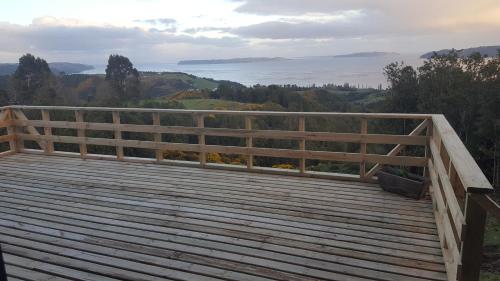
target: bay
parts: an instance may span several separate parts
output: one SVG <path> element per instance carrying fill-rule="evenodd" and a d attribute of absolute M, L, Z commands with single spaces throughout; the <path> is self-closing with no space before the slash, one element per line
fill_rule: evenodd
<path fill-rule="evenodd" d="M 202 77 L 220 80 L 227 80 L 237 82 L 247 86 L 251 86 L 256 84 L 265 85 L 275 84 L 280 85 L 293 84 L 301 86 L 332 84 L 342 85 L 348 83 L 353 86 L 364 88 L 369 87 L 376 88 L 380 85 L 386 88 L 387 82 L 382 69 L 390 63 L 403 61 L 407 64 L 416 67 L 422 65 L 423 61 L 418 54 L 389 54 L 384 56 L 362 57 L 340 57 L 326 56 L 294 58 L 286 60 L 246 63 L 211 64 L 179 65 L 175 63 L 159 63 L 139 64 L 135 65 L 140 71 L 167 72 L 182 72 Z M 90 74 L 100 74 L 105 72 L 105 65 L 96 65 L 94 69 L 83 73 Z"/>

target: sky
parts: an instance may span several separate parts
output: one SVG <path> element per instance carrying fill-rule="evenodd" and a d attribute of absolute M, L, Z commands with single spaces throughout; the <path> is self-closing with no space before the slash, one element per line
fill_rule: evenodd
<path fill-rule="evenodd" d="M 20 0 L 0 0 L 0 62 L 16 62 L 23 53 L 30 53 L 42 57 L 50 62 L 61 61 L 95 64 L 105 64 L 109 54 L 121 54 L 127 56 L 135 63 L 172 63 L 184 59 L 206 59 L 261 56 L 299 57 L 317 55 L 331 55 L 371 51 L 380 51 L 406 53 L 419 53 L 446 48 L 461 48 L 490 45 L 500 45 L 500 0 L 233 0 Z"/>

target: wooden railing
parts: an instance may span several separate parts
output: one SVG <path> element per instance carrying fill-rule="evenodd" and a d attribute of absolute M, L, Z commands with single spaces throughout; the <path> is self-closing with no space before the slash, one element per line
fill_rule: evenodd
<path fill-rule="evenodd" d="M 394 165 L 423 167 L 425 175 L 430 179 L 430 190 L 438 230 L 449 280 L 478 280 L 486 214 L 488 212 L 500 219 L 500 207 L 487 195 L 494 190 L 450 125 L 442 115 L 415 114 L 286 112 L 154 109 L 136 108 L 64 107 L 34 106 L 10 106 L 1 108 L 0 127 L 7 127 L 7 134 L 0 137 L 0 142 L 9 142 L 10 149 L 7 153 L 24 152 L 126 161 L 145 161 L 165 164 L 194 165 L 208 168 L 231 169 L 243 169 L 249 171 L 363 181 L 376 181 L 376 172 L 384 165 Z M 306 121 L 312 118 L 329 118 L 337 122 L 347 119 L 358 120 L 357 132 L 344 133 L 308 130 Z M 359 164 L 359 174 L 320 173 L 309 171 L 305 161 L 312 159 Z M 408 120 L 418 125 L 407 135 L 370 133 L 369 123 L 374 120 Z M 296 130 L 255 129 L 254 125 L 257 118 L 278 117 L 297 120 Z M 254 157 L 274 157 L 298 160 L 297 170 L 272 169 L 255 165 Z M 352 143 L 360 144 L 357 152 L 309 150 L 307 144 L 312 141 Z M 243 128 L 217 128 L 205 126 L 206 118 L 215 116 L 239 117 L 243 119 Z M 208 163 L 207 153 L 243 155 L 246 159 L 245 166 Z M 292 149 L 256 147 L 255 142 L 260 139 L 289 140 L 298 142 L 297 148 Z M 175 161 L 164 159 L 164 151 L 182 151 L 193 152 L 199 155 L 197 162 Z M 191 118 L 193 126 L 168 126 L 160 124 L 162 115 L 181 115 Z M 243 139 L 244 146 L 234 146 L 207 144 L 207 138 L 217 136 Z M 122 122 L 122 116 L 131 113 L 151 114 L 151 124 L 131 124 Z M 139 148 L 153 151 L 151 159 L 141 159 L 125 156 L 124 148 Z M 165 142 L 163 134 L 196 135 L 197 143 Z M 115 155 L 88 154 L 88 145 L 115 147 Z M 372 144 L 395 145 L 387 154 L 375 154 L 367 146 Z M 62 152 L 54 149 L 54 143 L 76 144 L 79 152 Z M 88 117 L 97 112 L 110 114 L 109 122 L 90 122 Z M 124 139 L 122 133 L 131 132 L 151 135 L 149 140 Z M 408 146 L 418 146 L 423 153 L 419 156 L 399 155 Z M 71 120 L 51 120 L 51 114 L 59 112 L 71 113 Z M 112 131 L 112 138 L 89 136 L 89 131 Z M 75 135 L 54 135 L 55 129 L 72 129 Z M 27 117 L 26 111 L 39 111 L 40 120 L 32 120 Z M 25 149 L 25 141 L 37 142 L 39 150 Z"/>
<path fill-rule="evenodd" d="M 25 141 L 35 141 L 45 154 L 62 154 L 54 149 L 54 143 L 79 144 L 79 156 L 83 158 L 103 158 L 103 155 L 91 155 L 87 153 L 87 145 L 107 146 L 116 147 L 116 155 L 112 157 L 118 160 L 138 161 L 138 159 L 124 156 L 123 148 L 136 148 L 154 150 L 156 158 L 147 160 L 162 163 L 176 163 L 162 158 L 164 151 L 181 151 L 199 153 L 199 166 L 210 168 L 242 169 L 235 165 L 220 165 L 207 162 L 206 153 L 218 153 L 244 156 L 246 160 L 245 170 L 263 172 L 280 173 L 369 181 L 373 181 L 373 176 L 381 165 L 399 165 L 424 167 L 427 161 L 424 156 L 401 156 L 397 154 L 407 145 L 426 147 L 428 137 L 418 135 L 424 132 L 430 122 L 431 115 L 409 114 L 326 113 L 306 113 L 250 111 L 186 110 L 130 108 L 102 108 L 27 106 L 11 106 L 3 110 L 9 113 L 7 120 L 13 133 L 9 133 L 9 138 L 15 137 L 11 151 L 36 153 L 23 147 Z M 354 118 L 360 121 L 360 133 L 317 132 L 307 131 L 305 119 L 314 117 L 337 118 Z M 420 124 L 410 135 L 378 134 L 368 134 L 368 119 L 420 120 Z M 359 175 L 314 172 L 306 170 L 306 163 L 308 159 L 354 163 L 358 163 L 360 170 Z M 254 129 L 252 125 L 255 119 L 267 117 L 297 118 L 297 130 L 264 130 Z M 312 141 L 355 143 L 361 144 L 359 152 L 316 151 L 307 149 L 306 143 Z M 294 170 L 276 169 L 255 166 L 254 156 L 295 159 L 299 160 L 298 169 Z M 206 116 L 237 116 L 244 119 L 244 129 L 220 128 L 205 127 Z M 285 149 L 258 147 L 253 146 L 255 139 L 295 140 L 299 144 L 297 149 Z M 160 116 L 169 114 L 191 116 L 196 126 L 165 126 L 160 124 Z M 120 121 L 120 114 L 135 113 L 151 114 L 152 124 L 148 125 L 126 124 Z M 245 146 L 228 146 L 206 144 L 206 138 L 215 136 L 245 139 Z M 198 137 L 198 144 L 162 142 L 162 134 L 194 135 Z M 388 155 L 367 153 L 367 144 L 393 144 L 397 145 Z M 85 121 L 85 117 L 93 112 L 109 112 L 112 116 L 112 123 L 98 123 Z M 52 121 L 49 113 L 56 111 L 74 112 L 72 121 Z M 122 132 L 153 134 L 152 140 L 131 140 L 122 138 Z M 88 130 L 113 132 L 114 138 L 91 137 L 85 136 Z M 53 129 L 74 129 L 78 133 L 73 136 L 53 135 Z M 41 120 L 31 120 L 26 117 L 25 110 L 34 110 L 41 111 Z M 374 167 L 367 171 L 370 164 Z"/>
<path fill-rule="evenodd" d="M 443 115 L 433 115 L 432 120 L 432 131 L 429 144 L 429 150 L 430 158 L 428 164 L 428 175 L 431 180 L 430 192 L 432 196 L 436 221 L 449 280 L 479 280 L 483 241 L 487 212 L 496 217 L 500 220 L 500 207 L 487 194 L 494 192 L 493 188 L 453 129 Z"/>

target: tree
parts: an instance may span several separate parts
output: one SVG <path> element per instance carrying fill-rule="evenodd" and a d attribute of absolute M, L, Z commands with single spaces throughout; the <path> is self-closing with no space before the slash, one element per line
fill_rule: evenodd
<path fill-rule="evenodd" d="M 0 89 L 0 106 L 4 106 L 7 105 L 9 101 L 8 96 L 6 91 L 2 89 Z"/>
<path fill-rule="evenodd" d="M 479 165 L 494 185 L 500 186 L 500 55 L 490 58 L 486 58 L 477 53 L 465 58 L 460 57 L 456 52 L 444 55 L 436 55 L 429 59 L 416 71 L 412 68 L 395 63 L 387 66 L 385 72 L 390 83 L 388 91 L 389 97 L 386 101 L 386 106 L 389 111 L 431 113 L 444 114 L 476 160 Z"/>
<path fill-rule="evenodd" d="M 106 68 L 106 75 L 105 79 L 110 83 L 112 87 L 116 92 L 118 101 L 123 100 L 129 100 L 138 101 L 140 98 L 140 85 L 139 72 L 133 65 L 128 58 L 120 55 L 110 55 L 108 60 L 108 64 Z"/>
<path fill-rule="evenodd" d="M 402 63 L 392 63 L 384 68 L 384 72 L 387 77 L 390 87 L 388 91 L 388 96 L 387 103 L 388 107 L 387 110 L 391 112 L 411 113 L 417 111 L 418 87 L 417 73 L 411 66 L 407 66 Z"/>
<path fill-rule="evenodd" d="M 23 104 L 54 104 L 56 96 L 55 85 L 56 82 L 47 62 L 43 59 L 34 56 L 30 54 L 25 54 L 19 60 L 19 64 L 15 72 L 12 77 L 12 82 L 14 90 L 14 101 Z"/>

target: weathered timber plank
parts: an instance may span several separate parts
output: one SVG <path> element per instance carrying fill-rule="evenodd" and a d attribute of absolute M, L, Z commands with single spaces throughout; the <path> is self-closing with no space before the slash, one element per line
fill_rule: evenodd
<path fill-rule="evenodd" d="M 220 228 L 219 232 L 212 224 L 209 228 L 198 225 L 193 225 L 190 229 L 188 224 L 183 222 L 164 224 L 161 228 L 155 227 L 162 233 L 167 233 L 180 234 L 190 232 L 199 233 L 199 237 L 216 241 L 225 241 L 224 236 L 234 237 L 244 245 L 249 245 L 255 241 L 260 243 L 264 242 L 283 246 L 333 255 L 330 259 L 334 262 L 337 258 L 334 255 L 356 258 L 365 261 L 369 260 L 388 264 L 388 270 L 391 270 L 391 264 L 412 268 L 416 268 L 438 272 L 443 272 L 443 267 L 437 264 L 420 261 L 416 263 L 412 261 L 394 257 L 349 250 L 322 245 L 299 240 L 287 238 L 280 235 L 275 236 L 261 235 L 263 232 L 254 233 L 250 232 L 242 232 L 243 237 L 239 238 L 234 236 L 238 231 L 229 231 L 228 228 Z M 65 219 L 66 224 L 62 224 L 56 217 L 19 210 L 17 214 L 11 210 L 6 212 L 3 208 L 5 219 L 26 223 L 38 224 L 45 227 L 47 222 L 52 224 L 55 229 L 82 231 L 80 227 L 90 227 L 92 230 L 92 223 L 84 221 L 75 221 L 75 223 L 68 225 L 71 220 Z M 125 236 L 125 242 L 130 244 L 134 237 Z M 146 235 L 160 235 L 159 239 L 163 239 L 160 234 L 156 234 L 153 230 Z M 100 236 L 100 231 L 95 232 L 88 232 L 92 235 Z M 108 234 L 104 231 L 104 237 L 112 237 L 112 234 Z M 12 225 L 7 220 L 6 225 Z M 207 233 L 216 235 L 205 235 Z"/>
<path fill-rule="evenodd" d="M 303 214 L 293 211 L 273 209 L 270 213 L 270 209 L 261 207 L 253 208 L 248 207 L 244 209 L 238 208 L 233 208 L 215 205 L 209 205 L 202 200 L 198 200 L 194 203 L 177 201 L 166 198 L 157 199 L 154 195 L 146 196 L 137 196 L 140 194 L 127 192 L 117 193 L 109 193 L 104 190 L 98 190 L 106 193 L 110 196 L 118 198 L 137 198 L 138 202 L 146 200 L 151 203 L 164 204 L 171 206 L 181 206 L 185 208 L 195 210 L 198 212 L 210 212 L 214 214 L 224 214 L 224 212 L 242 215 L 248 215 L 262 217 L 266 217 L 274 219 L 281 219 L 288 218 L 291 222 L 304 223 L 310 222 L 315 224 L 329 226 L 338 223 L 344 223 L 349 221 L 355 225 L 377 227 L 392 230 L 401 230 L 432 234 L 434 231 L 434 225 L 429 222 L 399 220 L 382 217 L 372 217 L 355 214 L 350 214 L 346 213 L 333 216 L 329 216 L 312 214 Z M 89 194 L 89 191 L 79 190 L 78 192 L 84 194 Z"/>
<path fill-rule="evenodd" d="M 175 269 L 180 264 L 166 261 L 162 259 L 158 258 L 153 259 L 146 255 L 136 253 L 138 248 L 130 246 L 130 243 L 122 243 L 121 248 L 129 251 L 117 250 L 110 250 L 104 247 L 96 246 L 91 244 L 102 245 L 112 244 L 114 249 L 118 243 L 105 239 L 96 239 L 92 236 L 87 236 L 86 243 L 73 242 L 66 239 L 79 240 L 81 236 L 79 232 L 70 232 L 62 230 L 51 229 L 34 225 L 23 225 L 20 230 L 10 230 L 5 227 L 0 227 L 0 233 L 7 233 L 13 236 L 19 236 L 24 238 L 41 242 L 57 243 L 59 246 L 77 248 L 77 249 L 116 257 L 125 256 L 136 261 L 147 261 L 157 265 L 161 265 Z M 330 271 L 331 277 L 329 278 L 350 279 L 345 274 L 357 275 L 369 277 L 374 277 L 385 280 L 399 280 L 396 278 L 404 278 L 407 280 L 423 280 L 417 277 L 423 277 L 444 280 L 444 274 L 440 273 L 415 270 L 413 276 L 409 276 L 408 271 L 404 268 L 399 268 L 399 274 L 378 271 L 386 265 L 372 264 L 373 269 L 366 269 L 361 267 L 355 267 L 339 263 L 333 263 L 301 257 L 300 255 L 294 256 L 277 253 L 271 250 L 277 247 L 269 245 L 270 248 L 263 250 L 248 248 L 245 253 L 256 257 L 264 257 L 268 259 L 276 259 L 291 264 L 308 266 L 317 269 L 318 274 L 321 269 Z M 186 242 L 179 237 L 175 236 L 172 239 L 167 236 L 160 240 L 156 240 L 158 245 L 154 249 L 162 248 L 167 249 L 172 249 L 168 242 L 180 243 L 180 245 Z M 238 251 L 238 248 L 245 248 L 240 246 L 236 246 L 230 244 L 225 246 L 225 250 L 231 250 Z M 199 267 L 200 273 L 205 274 L 209 274 L 207 267 Z M 215 243 L 202 243 L 201 246 L 215 246 Z M 166 252 L 165 256 L 172 256 L 171 250 Z M 183 269 L 193 269 L 182 263 Z M 230 275 L 230 272 L 224 272 L 224 277 Z M 247 280 L 252 280 L 250 276 L 243 276 Z M 176 248 L 183 250 L 182 245 Z M 158 254 L 157 250 L 149 249 Z M 295 253 L 300 254 L 301 250 Z M 73 230 L 78 231 L 76 227 Z M 421 275 L 415 276 L 415 273 Z M 357 264 L 359 266 L 363 264 Z"/>
<path fill-rule="evenodd" d="M 16 278 L 22 278 L 19 280 L 23 280 L 52 281 L 71 281 L 71 279 L 66 278 L 57 276 L 53 274 L 48 274 L 43 272 L 37 271 L 32 268 L 20 267 L 15 265 L 7 264 L 6 269 L 9 277 L 8 280 L 10 281 Z M 21 266 L 26 265 L 34 261 L 24 260 L 20 258 L 9 257 L 9 262 L 13 262 L 19 261 Z"/>
<path fill-rule="evenodd" d="M 276 200 L 285 199 L 287 202 L 305 199 L 306 200 L 316 200 L 318 204 L 328 205 L 331 201 L 339 198 L 352 199 L 353 209 L 357 203 L 366 202 L 384 203 L 390 200 L 393 205 L 385 207 L 420 212 L 425 212 L 429 205 L 425 204 L 412 205 L 412 201 L 403 200 L 379 190 L 373 192 L 339 189 L 341 190 L 327 192 L 313 188 L 310 192 L 297 192 L 293 194 L 287 193 L 288 189 L 283 189 L 271 187 L 261 191 L 258 189 L 250 191 L 243 190 L 246 184 L 232 183 L 228 183 L 214 187 L 208 187 L 212 184 L 217 184 L 217 180 L 211 179 L 202 180 L 182 178 L 175 177 L 171 175 L 161 177 L 150 175 L 144 175 L 139 172 L 125 171 L 114 169 L 110 171 L 106 171 L 103 167 L 95 167 L 94 170 L 86 170 L 81 167 L 71 169 L 67 167 L 60 167 L 75 179 L 84 179 L 89 183 L 93 182 L 99 186 L 100 182 L 113 186 L 119 185 L 115 181 L 120 179 L 124 172 L 136 178 L 127 180 L 122 183 L 128 187 L 134 187 L 138 185 L 163 190 L 168 190 L 172 188 L 180 191 L 185 190 L 210 191 L 217 190 L 219 194 L 229 194 L 237 196 L 253 197 L 254 196 L 260 200 L 268 200 L 261 197 L 262 192 L 271 199 Z M 37 169 L 37 173 L 48 180 L 56 179 L 69 180 L 64 176 L 60 175 L 60 173 L 52 171 L 44 165 L 28 165 L 34 169 Z M 32 173 L 27 173 L 19 163 L 12 163 L 11 166 L 5 166 L 5 173 L 9 172 L 14 176 L 28 176 Z M 303 201 L 312 205 L 313 201 Z M 322 194 L 317 194 L 319 190 Z M 170 183 L 165 184 L 166 180 Z M 1 162 L 0 166 L 4 166 Z"/>
<path fill-rule="evenodd" d="M 333 231 L 336 232 L 335 240 L 353 242 L 359 243 L 361 245 L 363 244 L 411 251 L 434 254 L 439 254 L 439 251 L 435 247 L 436 242 L 428 243 L 428 244 L 423 241 L 419 243 L 414 239 L 405 239 L 393 236 L 393 241 L 389 241 L 389 236 L 385 237 L 374 234 L 372 242 L 366 238 L 359 237 L 359 234 L 354 231 L 347 230 Z M 95 206 L 93 205 L 86 208 L 82 208 L 85 201 L 72 199 L 79 208 L 86 209 L 90 212 L 93 210 L 106 210 L 110 212 L 118 214 L 129 213 L 138 216 L 143 216 L 147 218 L 146 212 L 136 212 L 125 207 L 125 209 L 110 208 L 102 207 L 103 203 L 97 202 Z M 8 197 L 17 202 L 22 199 L 45 203 L 50 202 L 57 204 L 58 201 L 50 198 L 59 198 L 54 196 L 50 196 L 47 198 L 35 198 L 19 194 L 13 194 Z M 301 231 L 305 234 L 309 233 L 312 235 L 320 236 L 320 232 L 308 231 Z M 58 205 L 66 206 L 71 204 L 68 202 L 62 202 Z M 66 209 L 63 207 L 55 206 L 54 209 Z M 86 213 L 87 211 L 83 210 L 76 210 L 81 213 Z M 397 244 L 402 245 L 397 248 Z M 60 198 L 58 199 L 62 200 L 64 199 Z M 123 206 L 117 206 L 123 208 Z"/>
<path fill-rule="evenodd" d="M 95 280 L 110 281 L 118 281 L 119 279 L 107 277 L 107 276 L 92 273 L 74 269 L 58 264 L 44 262 L 36 259 L 37 257 L 41 257 L 43 254 L 40 252 L 32 250 L 19 248 L 14 249 L 18 251 L 10 251 L 4 255 L 9 264 L 19 265 L 30 268 L 36 270 L 50 273 L 54 276 L 62 276 L 71 280 L 79 280 L 91 281 Z M 74 262 L 74 259 L 69 261 Z M 9 281 L 12 279 L 9 277 Z M 35 281 L 36 279 L 32 280 Z"/>

